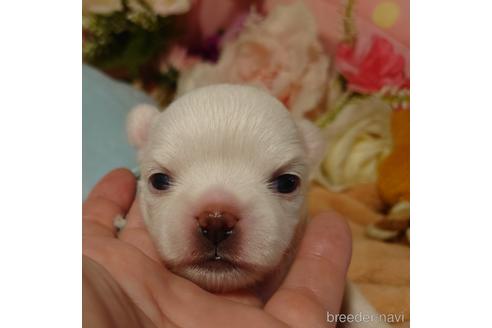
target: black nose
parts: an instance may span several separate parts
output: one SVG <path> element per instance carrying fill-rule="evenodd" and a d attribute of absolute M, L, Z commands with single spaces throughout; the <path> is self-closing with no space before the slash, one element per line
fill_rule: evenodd
<path fill-rule="evenodd" d="M 216 246 L 223 241 L 229 237 L 232 233 L 233 229 L 229 229 L 224 225 L 220 223 L 218 224 L 213 224 L 206 227 L 200 227 L 202 235 L 206 238 L 213 244 Z"/>
<path fill-rule="evenodd" d="M 214 212 L 204 212 L 197 218 L 199 223 L 200 230 L 202 235 L 207 239 L 215 246 L 216 246 L 229 237 L 233 233 L 233 229 L 237 220 L 236 218 L 228 213 Z"/>

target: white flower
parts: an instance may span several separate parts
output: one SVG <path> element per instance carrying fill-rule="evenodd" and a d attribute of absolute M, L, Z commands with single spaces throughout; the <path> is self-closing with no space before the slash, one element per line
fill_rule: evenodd
<path fill-rule="evenodd" d="M 294 4 L 276 7 L 264 20 L 260 20 L 256 15 L 250 15 L 244 29 L 236 39 L 225 44 L 217 64 L 201 63 L 196 65 L 190 70 L 182 73 L 178 86 L 178 95 L 198 87 L 216 83 L 231 83 L 256 85 L 265 88 L 274 96 L 284 103 L 296 116 L 300 116 L 316 107 L 320 102 L 325 92 L 327 85 L 329 60 L 317 38 L 316 24 L 312 15 L 303 3 L 299 2 Z"/>
<path fill-rule="evenodd" d="M 83 12 L 89 13 L 100 14 L 109 14 L 116 11 L 122 10 L 122 5 L 121 0 L 83 0 Z"/>
<path fill-rule="evenodd" d="M 155 13 L 163 17 L 176 14 L 181 14 L 186 12 L 190 9 L 191 5 L 190 0 L 144 0 L 151 8 Z"/>
<path fill-rule="evenodd" d="M 356 184 L 376 182 L 377 178 L 378 167 L 381 160 L 390 153 L 392 145 L 391 128 L 391 106 L 376 96 L 352 100 L 345 106 L 332 122 L 322 129 L 327 142 L 326 153 L 318 171 L 315 175 L 315 180 L 335 191 L 341 190 Z"/>
<path fill-rule="evenodd" d="M 190 0 L 129 0 L 128 5 L 132 10 L 137 12 L 144 10 L 144 5 L 147 4 L 150 9 L 156 14 L 164 17 L 169 15 L 185 13 L 190 9 L 191 5 Z M 122 0 L 83 0 L 83 11 L 88 13 L 99 14 L 109 14 L 116 11 L 120 11 L 123 9 Z"/>

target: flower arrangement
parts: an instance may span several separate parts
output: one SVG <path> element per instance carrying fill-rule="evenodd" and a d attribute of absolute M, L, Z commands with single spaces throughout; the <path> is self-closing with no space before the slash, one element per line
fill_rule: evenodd
<path fill-rule="evenodd" d="M 342 8 L 338 23 L 341 35 L 334 39 L 330 30 L 327 38 L 320 12 L 313 9 L 327 5 L 316 0 L 292 1 L 267 0 L 233 1 L 178 0 L 83 0 L 83 57 L 85 61 L 103 70 L 112 76 L 129 82 L 153 95 L 163 108 L 177 96 L 192 89 L 209 84 L 226 82 L 254 85 L 263 88 L 282 102 L 296 116 L 310 119 L 320 127 L 327 141 L 324 158 L 314 176 L 314 181 L 334 191 L 342 191 L 364 183 L 375 183 L 388 210 L 387 220 L 398 219 L 398 225 L 386 222 L 371 227 L 368 231 L 371 236 L 387 240 L 409 229 L 409 133 L 399 133 L 409 127 L 410 85 L 407 67 L 408 48 L 403 52 L 401 45 L 396 46 L 393 37 L 373 28 L 359 34 L 354 16 L 355 0 L 347 0 Z M 385 28 L 390 26 L 393 18 L 378 11 L 373 16 Z"/>
<path fill-rule="evenodd" d="M 301 2 L 286 6 L 279 6 L 263 19 L 254 12 L 244 20 L 242 31 L 235 37 L 224 41 L 217 63 L 201 63 L 196 65 L 179 80 L 178 94 L 204 85 L 224 82 L 256 85 L 264 88 L 280 100 L 297 116 L 301 116 L 313 109 L 318 105 L 325 91 L 328 80 L 328 71 L 329 59 L 317 38 L 315 21 L 306 7 Z"/>

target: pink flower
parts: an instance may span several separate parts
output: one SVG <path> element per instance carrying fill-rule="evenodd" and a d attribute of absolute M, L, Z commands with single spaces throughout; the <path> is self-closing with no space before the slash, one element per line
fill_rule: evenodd
<path fill-rule="evenodd" d="M 185 44 L 195 47 L 200 46 L 208 40 L 215 37 L 220 32 L 226 30 L 229 26 L 233 25 L 235 20 L 242 15 L 249 13 L 252 2 L 251 0 L 193 0 L 190 10 L 183 17 L 178 17 L 180 26 L 186 34 L 180 39 Z"/>
<path fill-rule="evenodd" d="M 373 36 L 371 43 L 358 40 L 355 45 L 355 47 L 347 43 L 341 43 L 338 47 L 336 54 L 336 67 L 348 82 L 348 88 L 354 91 L 365 93 L 377 92 L 385 86 L 400 88 L 405 88 L 409 87 L 409 80 L 405 71 L 405 61 L 403 56 L 396 53 L 392 44 L 384 38 L 377 36 Z"/>
<path fill-rule="evenodd" d="M 179 45 L 174 45 L 164 57 L 161 61 L 160 67 L 160 71 L 163 72 L 167 71 L 171 66 L 179 71 L 190 69 L 194 65 L 200 62 L 199 58 L 188 54 L 187 50 Z"/>

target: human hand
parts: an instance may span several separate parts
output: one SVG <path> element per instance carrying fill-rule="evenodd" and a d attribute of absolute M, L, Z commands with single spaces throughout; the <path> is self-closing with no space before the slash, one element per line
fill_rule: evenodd
<path fill-rule="evenodd" d="M 346 274 L 351 254 L 351 240 L 349 228 L 341 217 L 333 213 L 320 214 L 310 221 L 295 259 L 285 280 L 265 305 L 249 293 L 237 293 L 225 295 L 218 295 L 207 292 L 191 282 L 168 271 L 161 261 L 143 224 L 135 198 L 136 182 L 130 171 L 119 169 L 111 172 L 103 178 L 93 190 L 85 202 L 83 208 L 84 297 L 84 325 L 95 327 L 113 326 L 119 322 L 127 326 L 168 327 L 326 327 L 335 324 L 326 322 L 326 313 L 335 314 L 339 312 L 344 290 Z M 113 219 L 118 215 L 126 216 L 128 223 L 119 236 L 113 226 Z"/>

